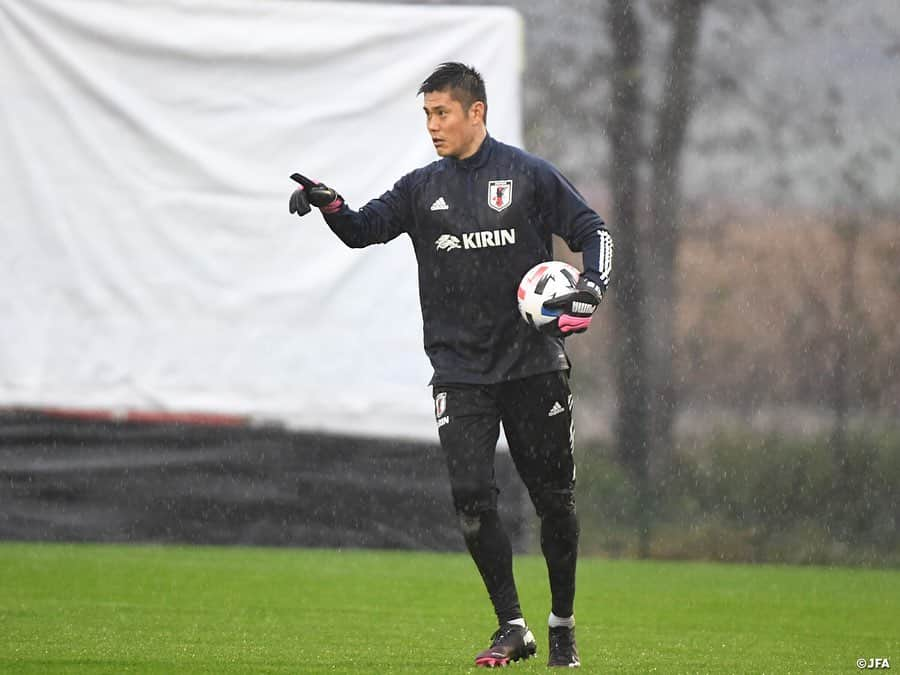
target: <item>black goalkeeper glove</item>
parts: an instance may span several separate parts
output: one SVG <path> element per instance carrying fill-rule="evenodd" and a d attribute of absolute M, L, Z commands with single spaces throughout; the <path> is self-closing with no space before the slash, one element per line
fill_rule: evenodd
<path fill-rule="evenodd" d="M 593 314 L 602 299 L 602 289 L 600 285 L 592 281 L 582 274 L 579 278 L 574 291 L 554 298 L 543 303 L 544 308 L 561 312 L 557 320 L 549 323 L 542 327 L 542 331 L 555 337 L 566 337 L 572 334 L 584 332 L 590 327 Z"/>
<path fill-rule="evenodd" d="M 299 188 L 295 190 L 290 199 L 290 213 L 296 213 L 300 217 L 310 212 L 310 204 L 320 209 L 323 213 L 328 214 L 334 213 L 340 210 L 344 202 L 342 197 L 334 190 L 321 183 L 316 182 L 298 173 L 293 173 L 290 178 L 300 184 Z"/>

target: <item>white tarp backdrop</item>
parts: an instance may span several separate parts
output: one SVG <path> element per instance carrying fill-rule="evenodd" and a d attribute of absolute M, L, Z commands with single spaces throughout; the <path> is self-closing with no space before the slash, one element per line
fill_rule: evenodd
<path fill-rule="evenodd" d="M 288 214 L 289 174 L 298 170 L 332 184 L 356 207 L 390 187 L 402 174 L 435 159 L 415 90 L 440 61 L 461 60 L 482 69 L 488 87 L 490 132 L 503 141 L 521 144 L 520 81 L 523 28 L 518 14 L 505 8 L 378 5 L 259 0 L 0 0 L 0 406 L 44 406 L 125 411 L 212 412 L 278 420 L 296 428 L 436 439 L 428 382 L 431 370 L 423 351 L 413 251 L 405 235 L 390 244 L 352 252 L 332 235 L 317 212 L 301 220 Z"/>

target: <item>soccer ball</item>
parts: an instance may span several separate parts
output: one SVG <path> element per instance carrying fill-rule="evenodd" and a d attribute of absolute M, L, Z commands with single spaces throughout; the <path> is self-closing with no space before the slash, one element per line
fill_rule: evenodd
<path fill-rule="evenodd" d="M 534 266 L 523 277 L 518 288 L 518 307 L 522 316 L 531 326 L 538 328 L 551 322 L 559 316 L 560 310 L 548 310 L 542 306 L 545 301 L 570 292 L 574 290 L 580 274 L 576 268 L 566 263 L 559 261 L 547 261 Z"/>

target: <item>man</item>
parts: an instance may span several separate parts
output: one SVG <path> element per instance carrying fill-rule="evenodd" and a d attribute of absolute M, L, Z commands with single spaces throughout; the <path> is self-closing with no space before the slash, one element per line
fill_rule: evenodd
<path fill-rule="evenodd" d="M 404 232 L 411 238 L 417 259 L 425 348 L 434 368 L 433 393 L 440 442 L 445 453 L 454 504 L 466 544 L 483 579 L 500 625 L 489 647 L 475 657 L 478 666 L 501 666 L 536 654 L 535 638 L 524 620 L 513 576 L 511 545 L 498 516 L 493 460 L 502 421 L 512 458 L 541 520 L 541 548 L 547 562 L 552 598 L 549 620 L 549 666 L 580 666 L 575 637 L 574 602 L 578 531 L 574 500 L 575 468 L 573 458 L 572 398 L 568 384 L 569 364 L 561 338 L 586 330 L 608 284 L 613 244 L 603 222 L 564 177 L 545 161 L 493 139 L 486 130 L 487 101 L 483 79 L 475 69 L 459 63 L 443 63 L 421 84 L 427 128 L 440 159 L 399 179 L 392 189 L 353 212 L 335 190 L 297 174 L 291 177 L 301 184 L 291 197 L 290 210 L 301 215 L 318 206 L 330 228 L 350 248 L 388 242 Z M 584 269 L 573 292 L 544 304 L 558 316 L 543 334 L 526 323 L 517 312 L 516 290 L 524 273 L 537 263 L 552 259 L 552 232 L 562 236 L 573 251 L 583 251 Z"/>

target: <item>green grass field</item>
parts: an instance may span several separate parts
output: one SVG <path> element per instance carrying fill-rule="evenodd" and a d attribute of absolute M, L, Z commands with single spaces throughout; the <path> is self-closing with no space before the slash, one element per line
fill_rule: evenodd
<path fill-rule="evenodd" d="M 494 627 L 486 596 L 470 560 L 463 554 L 237 548 L 30 544 L 0 543 L 0 671 L 16 673 L 224 673 L 387 672 L 456 673 L 469 671 L 473 656 L 485 645 Z M 854 673 L 858 658 L 887 657 L 893 669 L 900 668 L 900 570 L 884 570 L 588 560 L 580 561 L 576 612 L 584 672 L 683 673 Z M 518 558 L 517 573 L 523 606 L 539 641 L 538 658 L 510 666 L 520 672 L 545 672 L 548 592 L 542 558 L 527 556 Z"/>

